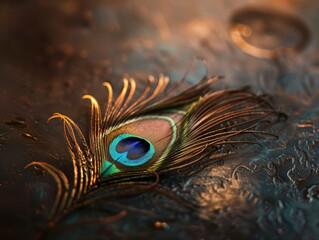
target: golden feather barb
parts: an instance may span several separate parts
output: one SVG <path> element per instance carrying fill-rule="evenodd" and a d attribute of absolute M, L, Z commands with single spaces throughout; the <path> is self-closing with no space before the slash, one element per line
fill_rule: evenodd
<path fill-rule="evenodd" d="M 174 94 L 172 88 L 168 88 L 169 78 L 161 74 L 157 80 L 151 75 L 144 89 L 139 96 L 134 96 L 137 88 L 135 79 L 123 78 L 123 87 L 118 97 L 114 98 L 112 85 L 106 82 L 102 85 L 107 89 L 107 103 L 103 117 L 97 100 L 92 95 L 86 95 L 82 97 L 91 101 L 91 112 L 88 143 L 79 127 L 71 118 L 56 112 L 49 120 L 58 118 L 63 121 L 64 134 L 72 160 L 74 177 L 71 185 L 62 172 L 49 164 L 36 162 L 27 165 L 37 165 L 48 171 L 57 182 L 58 192 L 52 216 L 58 216 L 76 202 L 100 181 L 131 178 L 160 173 L 185 167 L 202 160 L 212 153 L 214 148 L 228 144 L 249 142 L 254 143 L 257 142 L 238 139 L 233 137 L 249 134 L 265 134 L 270 136 L 273 134 L 258 129 L 258 125 L 263 122 L 274 122 L 279 115 L 265 99 L 252 93 L 247 89 L 213 91 L 211 87 L 220 77 L 204 78 L 197 83 L 182 91 Z"/>

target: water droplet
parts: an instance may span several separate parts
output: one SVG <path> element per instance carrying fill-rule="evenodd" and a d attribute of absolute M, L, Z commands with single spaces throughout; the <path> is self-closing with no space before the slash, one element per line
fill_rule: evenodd
<path fill-rule="evenodd" d="M 4 124 L 18 128 L 23 128 L 27 127 L 27 124 L 25 120 L 21 119 L 11 119 L 13 120 L 4 121 Z"/>
<path fill-rule="evenodd" d="M 28 133 L 21 133 L 21 137 L 22 136 L 26 138 L 34 141 L 38 141 L 38 139 L 30 134 Z"/>
<path fill-rule="evenodd" d="M 156 221 L 154 224 L 155 228 L 160 229 L 168 229 L 169 227 L 169 225 L 165 222 Z"/>
<path fill-rule="evenodd" d="M 296 16 L 291 15 L 273 10 L 268 10 L 252 8 L 248 8 L 236 12 L 232 17 L 230 21 L 230 34 L 232 39 L 237 46 L 245 52 L 253 56 L 260 58 L 272 59 L 282 55 L 294 54 L 300 52 L 308 45 L 310 38 L 310 32 L 306 24 Z"/>
<path fill-rule="evenodd" d="M 300 123 L 296 126 L 299 128 L 312 128 L 313 126 L 313 125 L 308 123 L 304 124 L 305 123 Z"/>

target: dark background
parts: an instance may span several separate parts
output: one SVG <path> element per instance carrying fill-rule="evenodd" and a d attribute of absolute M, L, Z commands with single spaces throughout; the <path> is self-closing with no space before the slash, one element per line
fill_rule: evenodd
<path fill-rule="evenodd" d="M 205 74 L 205 69 L 197 59 L 204 59 L 210 75 L 222 75 L 226 77 L 218 87 L 237 87 L 249 85 L 256 93 L 270 93 L 273 97 L 274 105 L 289 116 L 288 121 L 269 127 L 279 136 L 278 140 L 265 143 L 263 148 L 247 145 L 238 148 L 233 155 L 220 157 L 220 163 L 204 168 L 195 169 L 196 175 L 184 174 L 164 177 L 159 187 L 154 191 L 115 198 L 111 196 L 97 206 L 85 208 L 75 212 L 59 226 L 45 233 L 45 237 L 57 239 L 215 239 L 223 238 L 266 239 L 286 238 L 293 239 L 315 239 L 318 234 L 319 190 L 318 150 L 319 105 L 318 101 L 319 71 L 318 35 L 319 5 L 316 1 L 287 0 L 283 1 L 248 1 L 242 0 L 204 1 L 108 1 L 7 0 L 0 3 L 0 170 L 0 226 L 4 239 L 40 236 L 48 222 L 43 215 L 52 203 L 55 192 L 54 182 L 48 174 L 38 169 L 23 169 L 30 161 L 42 161 L 51 163 L 70 175 L 71 166 L 60 122 L 46 120 L 55 112 L 61 112 L 71 117 L 84 129 L 88 128 L 89 103 L 80 100 L 83 94 L 91 93 L 102 103 L 105 98 L 105 89 L 101 88 L 103 81 L 110 81 L 118 91 L 121 86 L 121 78 L 127 74 L 141 80 L 150 74 L 166 73 L 174 81 L 181 79 L 191 61 L 193 65 L 189 72 L 187 82 L 195 82 Z M 233 26 L 239 23 L 248 26 L 251 31 L 246 40 L 253 49 L 247 52 L 247 46 L 238 45 L 232 40 Z M 125 209 L 127 216 L 115 221 L 80 223 L 85 221 L 116 214 Z M 272 56 L 260 56 L 260 49 L 271 51 Z M 185 201 L 201 205 L 194 210 Z M 71 228 L 62 224 L 72 222 Z"/>

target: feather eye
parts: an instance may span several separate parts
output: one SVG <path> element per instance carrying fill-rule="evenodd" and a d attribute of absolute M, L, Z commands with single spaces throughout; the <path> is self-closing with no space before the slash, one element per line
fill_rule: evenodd
<path fill-rule="evenodd" d="M 185 167 L 211 156 L 214 149 L 227 144 L 242 143 L 256 143 L 256 141 L 244 140 L 235 137 L 251 134 L 273 135 L 257 128 L 261 122 L 274 122 L 279 115 L 264 98 L 254 94 L 247 89 L 213 91 L 211 86 L 220 77 L 204 78 L 197 83 L 178 93 L 169 90 L 167 77 L 160 75 L 158 80 L 151 76 L 146 86 L 140 95 L 136 96 L 136 82 L 133 78 L 123 80 L 123 88 L 115 99 L 112 87 L 108 82 L 103 84 L 107 91 L 107 103 L 103 116 L 98 102 L 92 95 L 86 95 L 82 98 L 91 101 L 91 114 L 89 128 L 89 140 L 86 139 L 80 129 L 74 121 L 68 117 L 57 112 L 49 119 L 60 118 L 63 122 L 65 139 L 72 159 L 74 176 L 73 183 L 69 183 L 62 172 L 43 163 L 35 162 L 28 165 L 39 165 L 46 169 L 52 170 L 54 179 L 63 179 L 64 185 L 69 186 L 67 197 L 64 192 L 57 195 L 58 205 L 52 215 L 57 217 L 67 208 L 71 206 L 100 181 L 107 181 L 115 178 L 120 179 L 146 175 L 154 173 L 162 173 Z"/>
<path fill-rule="evenodd" d="M 180 114 L 176 113 L 168 116 L 152 115 L 137 118 L 125 123 L 117 129 L 112 131 L 102 140 L 107 150 L 103 155 L 101 176 L 106 177 L 114 173 L 135 171 L 152 170 L 156 170 L 170 150 L 176 139 L 177 128 L 176 123 L 181 116 Z"/>

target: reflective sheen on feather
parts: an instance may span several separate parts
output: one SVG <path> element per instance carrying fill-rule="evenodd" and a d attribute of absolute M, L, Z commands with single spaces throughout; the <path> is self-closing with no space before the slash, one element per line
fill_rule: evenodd
<path fill-rule="evenodd" d="M 175 93 L 179 86 L 178 84 L 168 89 L 169 79 L 162 74 L 157 81 L 153 76 L 149 77 L 148 83 L 140 95 L 136 95 L 136 81 L 132 78 L 123 80 L 123 87 L 118 96 L 114 99 L 112 86 L 108 83 L 103 84 L 107 91 L 107 103 L 103 116 L 100 107 L 94 96 L 88 95 L 82 97 L 91 101 L 91 115 L 88 141 L 76 123 L 66 115 L 55 113 L 49 120 L 57 118 L 62 119 L 66 143 L 72 159 L 74 175 L 72 184 L 63 172 L 47 163 L 37 162 L 31 163 L 27 166 L 38 165 L 48 171 L 56 181 L 58 188 L 57 197 L 50 216 L 57 217 L 66 209 L 68 209 L 86 193 L 93 188 L 100 182 L 133 178 L 155 174 L 159 174 L 189 166 L 197 162 L 207 160 L 213 154 L 213 150 L 227 144 L 246 143 L 248 142 L 234 137 L 249 134 L 262 134 L 271 135 L 270 133 L 258 130 L 258 125 L 263 122 L 272 122 L 278 115 L 263 97 L 257 96 L 246 89 L 213 91 L 211 86 L 219 77 L 205 78 L 179 93 Z"/>

